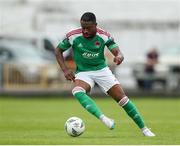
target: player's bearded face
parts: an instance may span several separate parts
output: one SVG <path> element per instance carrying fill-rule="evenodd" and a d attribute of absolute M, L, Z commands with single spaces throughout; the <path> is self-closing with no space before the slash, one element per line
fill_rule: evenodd
<path fill-rule="evenodd" d="M 96 34 L 96 29 L 97 23 L 82 21 L 81 22 L 82 32 L 84 37 L 87 38 L 93 38 Z"/>

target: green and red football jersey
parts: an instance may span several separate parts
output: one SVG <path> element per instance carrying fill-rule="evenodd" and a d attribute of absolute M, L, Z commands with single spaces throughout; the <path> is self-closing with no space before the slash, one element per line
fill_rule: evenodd
<path fill-rule="evenodd" d="M 84 38 L 82 33 L 82 29 L 80 28 L 71 31 L 67 33 L 60 43 L 58 44 L 57 48 L 64 50 L 68 50 L 71 46 L 73 50 L 74 60 L 76 64 L 76 70 L 77 72 L 86 71 L 90 71 L 99 70 L 107 66 L 107 65 L 105 58 L 104 53 L 105 45 L 110 51 L 114 48 L 117 48 L 118 46 L 114 41 L 112 37 L 111 37 L 109 33 L 99 28 L 97 28 L 97 31 L 95 36 L 91 39 Z"/>

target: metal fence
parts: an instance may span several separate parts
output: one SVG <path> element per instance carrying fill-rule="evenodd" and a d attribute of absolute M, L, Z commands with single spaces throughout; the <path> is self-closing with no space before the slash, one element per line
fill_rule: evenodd
<path fill-rule="evenodd" d="M 2 90 L 56 90 L 54 89 L 61 90 L 69 90 L 71 87 L 71 83 L 65 80 L 63 73 L 59 70 L 57 65 L 47 65 L 35 67 L 35 65 L 31 64 L 28 67 L 24 65 L 10 64 L 4 64 L 0 66 L 0 80 L 1 84 L 0 85 Z"/>
<path fill-rule="evenodd" d="M 71 82 L 66 80 L 62 72 L 56 64 L 39 66 L 32 64 L 27 65 L 19 64 L 15 63 L 17 64 L 0 64 L 0 94 L 4 94 L 3 93 L 7 94 L 12 93 L 11 95 L 15 93 L 22 94 L 36 94 L 40 93 L 47 94 L 57 94 L 55 93 L 71 94 L 71 90 L 73 85 Z M 159 84 L 155 84 L 154 83 L 154 88 L 150 90 L 143 90 L 136 85 L 136 81 L 130 69 L 132 69 L 130 66 L 128 70 L 122 65 L 119 69 L 114 72 L 117 76 L 116 76 L 118 80 L 119 80 L 125 91 L 128 90 L 128 94 L 132 93 L 133 94 L 147 94 L 151 93 L 158 94 L 169 94 L 167 95 L 174 94 L 180 94 L 180 75 L 179 73 L 175 74 L 168 74 L 167 78 L 165 78 L 166 83 L 164 88 L 157 86 L 155 86 Z M 67 62 L 67 66 L 73 70 L 75 65 L 71 62 Z M 99 89 L 100 88 L 95 88 L 93 93 L 101 93 Z"/>

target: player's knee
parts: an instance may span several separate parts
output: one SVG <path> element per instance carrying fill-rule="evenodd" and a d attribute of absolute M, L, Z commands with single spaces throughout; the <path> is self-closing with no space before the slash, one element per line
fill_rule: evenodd
<path fill-rule="evenodd" d="M 73 88 L 72 91 L 73 96 L 75 96 L 76 93 L 86 93 L 86 90 L 83 88 L 79 86 L 77 86 Z"/>

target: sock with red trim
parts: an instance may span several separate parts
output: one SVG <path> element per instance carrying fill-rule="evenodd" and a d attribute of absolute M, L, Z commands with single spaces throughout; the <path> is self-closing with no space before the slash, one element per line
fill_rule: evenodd
<path fill-rule="evenodd" d="M 85 90 L 81 87 L 75 87 L 72 91 L 73 94 L 82 106 L 89 112 L 95 116 L 99 119 L 100 119 L 100 116 L 103 115 L 103 114 L 94 101 L 94 100 L 89 97 L 85 92 Z"/>
<path fill-rule="evenodd" d="M 142 117 L 141 116 L 136 107 L 133 103 L 134 102 L 130 101 L 128 97 L 127 96 L 123 97 L 119 102 L 119 105 L 123 107 L 123 108 L 126 112 L 131 118 L 138 126 L 140 129 L 145 127 L 145 124 Z"/>

